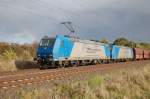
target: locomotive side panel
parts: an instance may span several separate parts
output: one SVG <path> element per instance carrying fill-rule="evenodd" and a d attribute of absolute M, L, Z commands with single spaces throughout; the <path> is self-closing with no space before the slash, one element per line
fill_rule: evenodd
<path fill-rule="evenodd" d="M 112 49 L 112 59 L 133 59 L 134 58 L 133 49 L 131 48 L 118 46 L 114 45 Z"/>
<path fill-rule="evenodd" d="M 75 59 L 79 60 L 84 59 L 82 60 L 89 59 L 110 59 L 110 54 L 109 47 L 105 46 L 106 45 L 102 45 L 99 43 L 91 43 L 79 42 L 75 42 L 73 49 L 71 54 L 70 59 Z"/>
<path fill-rule="evenodd" d="M 72 50 L 74 46 L 74 42 L 73 41 L 72 42 L 70 38 L 62 36 L 58 36 L 56 39 L 56 40 L 53 50 L 53 59 L 56 60 L 61 60 L 68 59 L 70 57 Z"/>

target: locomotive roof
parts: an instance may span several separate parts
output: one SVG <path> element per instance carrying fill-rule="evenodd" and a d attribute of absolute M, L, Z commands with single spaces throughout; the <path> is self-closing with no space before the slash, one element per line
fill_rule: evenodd
<path fill-rule="evenodd" d="M 51 37 L 45 36 L 41 39 L 55 39 L 55 37 Z"/>
<path fill-rule="evenodd" d="M 102 43 L 97 40 L 89 40 L 81 39 L 77 37 L 64 36 L 67 37 L 68 37 L 72 39 L 73 41 L 78 42 L 90 44 L 99 44 L 107 46 L 111 45 L 109 44 Z"/>
<path fill-rule="evenodd" d="M 130 48 L 130 47 L 117 45 L 112 45 L 115 46 L 123 48 Z"/>

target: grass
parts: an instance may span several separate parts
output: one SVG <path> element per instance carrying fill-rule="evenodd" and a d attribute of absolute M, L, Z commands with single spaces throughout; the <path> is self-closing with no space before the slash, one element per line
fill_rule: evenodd
<path fill-rule="evenodd" d="M 0 71 L 16 71 L 17 69 L 15 62 L 15 60 L 8 60 L 10 61 L 6 60 L 0 60 Z"/>
<path fill-rule="evenodd" d="M 147 66 L 136 68 L 128 68 L 120 70 L 117 70 L 113 72 L 100 75 L 98 74 L 90 76 L 87 80 L 72 82 L 67 82 L 63 84 L 56 84 L 53 86 L 47 85 L 43 85 L 38 87 L 32 88 L 27 88 L 18 90 L 12 94 L 11 92 L 5 92 L 3 95 L 3 99 L 6 98 L 10 98 L 14 97 L 15 99 L 19 98 L 17 99 L 53 99 L 150 99 L 150 65 L 147 65 Z M 8 93 L 9 95 L 8 97 L 7 95 Z"/>
<path fill-rule="evenodd" d="M 101 76 L 93 76 L 93 78 L 89 80 L 88 81 L 88 86 L 92 88 L 95 88 L 103 85 L 104 83 L 104 78 Z"/>

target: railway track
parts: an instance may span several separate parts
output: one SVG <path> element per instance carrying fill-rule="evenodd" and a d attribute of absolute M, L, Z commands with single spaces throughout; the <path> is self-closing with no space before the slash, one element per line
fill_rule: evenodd
<path fill-rule="evenodd" d="M 21 72 L 14 74 L 16 73 L 10 74 L 12 73 L 5 75 L 0 75 L 0 89 L 6 89 L 20 87 L 28 85 L 40 84 L 42 83 L 51 81 L 56 80 L 63 79 L 80 75 L 90 73 L 100 72 L 107 71 L 109 70 L 122 68 L 134 66 L 143 66 L 147 64 L 150 64 L 150 61 L 148 60 L 144 60 L 146 61 L 138 61 L 130 62 L 120 63 L 106 64 L 90 66 L 73 67 L 60 69 L 41 70 L 43 71 L 38 70 L 24 71 L 22 74 Z"/>

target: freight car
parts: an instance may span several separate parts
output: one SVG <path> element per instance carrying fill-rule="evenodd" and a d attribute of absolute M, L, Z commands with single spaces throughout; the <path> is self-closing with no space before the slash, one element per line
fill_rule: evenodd
<path fill-rule="evenodd" d="M 46 68 L 49 66 L 58 66 L 62 67 L 69 66 L 75 66 L 79 65 L 92 64 L 104 63 L 109 62 L 111 57 L 110 57 L 111 52 L 110 47 L 108 44 L 104 44 L 99 42 L 87 40 L 82 40 L 77 38 L 61 35 L 59 35 L 55 37 L 57 38 L 52 38 L 44 37 L 41 41 L 39 45 L 39 47 L 37 51 L 37 57 L 36 59 L 41 66 L 40 68 Z"/>
<path fill-rule="evenodd" d="M 150 58 L 150 49 L 149 51 L 149 60 Z"/>
<path fill-rule="evenodd" d="M 134 60 L 142 60 L 144 57 L 144 50 L 140 48 L 133 48 L 134 56 Z"/>
<path fill-rule="evenodd" d="M 149 51 L 149 60 L 150 58 L 150 49 Z"/>
<path fill-rule="evenodd" d="M 143 58 L 145 59 L 149 59 L 150 57 L 149 55 L 150 51 L 148 50 L 144 50 L 144 54 Z"/>

